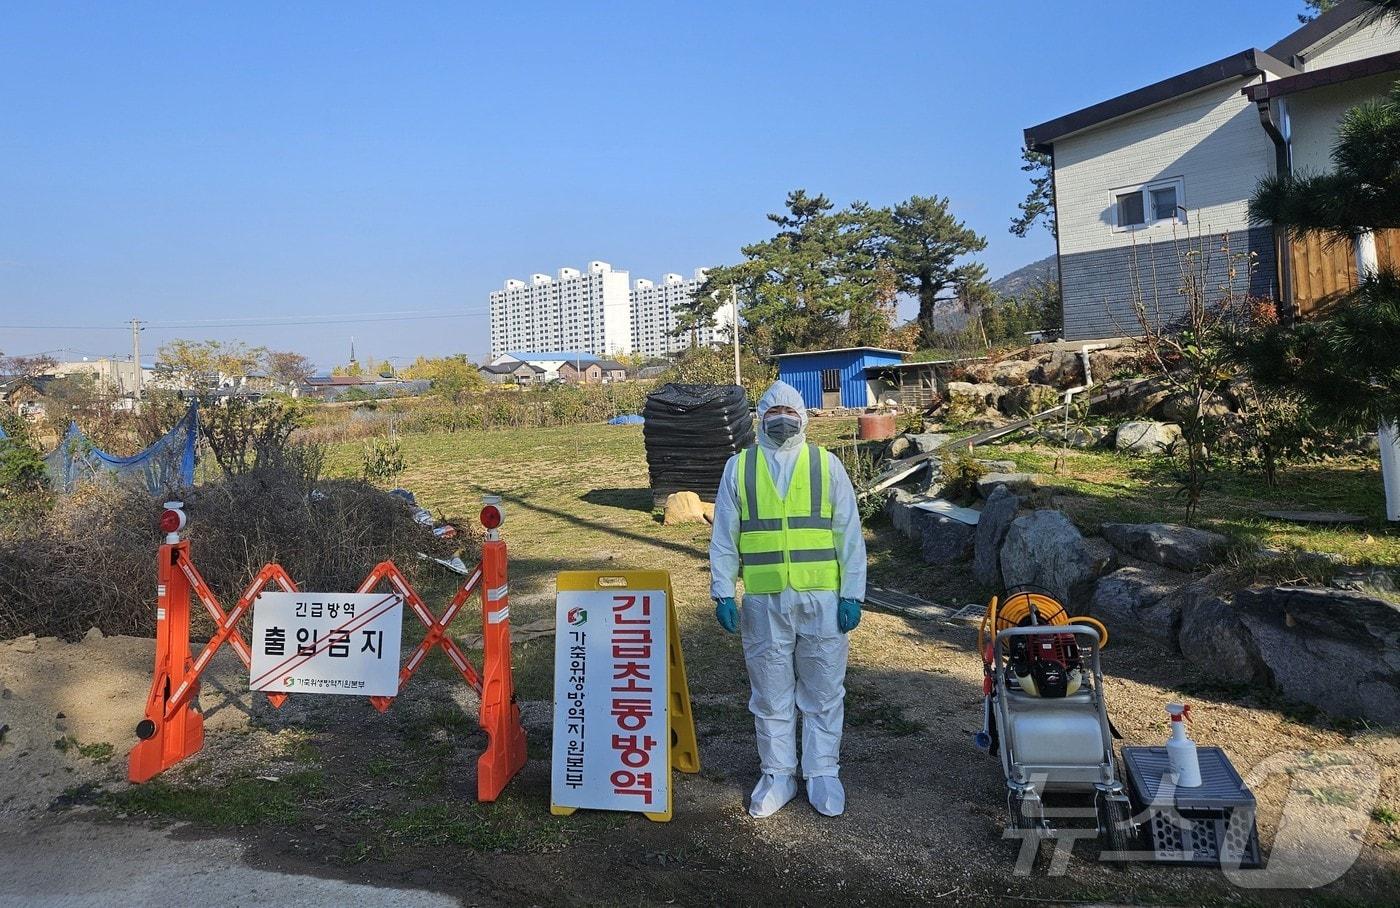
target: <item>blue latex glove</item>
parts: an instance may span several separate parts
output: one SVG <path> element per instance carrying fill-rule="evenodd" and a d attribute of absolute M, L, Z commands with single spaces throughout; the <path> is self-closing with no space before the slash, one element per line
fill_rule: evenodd
<path fill-rule="evenodd" d="M 716 620 L 727 632 L 734 633 L 738 631 L 738 607 L 733 597 L 723 597 L 714 599 L 716 606 L 715 610 Z"/>
<path fill-rule="evenodd" d="M 839 599 L 837 619 L 838 627 L 841 633 L 848 633 L 859 625 L 861 613 L 861 606 L 858 600 L 846 598 Z"/>

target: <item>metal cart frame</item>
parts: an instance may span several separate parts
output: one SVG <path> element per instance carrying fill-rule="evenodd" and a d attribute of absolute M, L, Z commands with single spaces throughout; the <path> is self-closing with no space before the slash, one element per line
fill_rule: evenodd
<path fill-rule="evenodd" d="M 1107 833 L 1111 847 L 1123 851 L 1133 846 L 1129 799 L 1119 775 L 1113 749 L 1113 738 L 1103 695 L 1103 681 L 1098 630 L 1089 626 L 1069 624 L 1016 627 L 1003 630 L 995 634 L 993 649 L 993 691 L 988 708 L 995 717 L 999 753 L 1008 789 L 1009 829 L 1028 831 L 1043 837 L 1055 834 L 1045 814 L 1042 796 L 1046 791 L 1093 792 L 1100 834 Z M 1077 693 L 1064 698 L 1038 698 L 1010 686 L 1004 649 L 1016 638 L 1069 634 L 1088 642 L 1088 676 Z M 1060 763 L 1028 762 L 1019 751 L 1011 715 L 1022 710 L 1032 711 L 1038 709 L 1080 709 L 1095 714 L 1100 735 L 1100 758 L 1094 763 Z"/>

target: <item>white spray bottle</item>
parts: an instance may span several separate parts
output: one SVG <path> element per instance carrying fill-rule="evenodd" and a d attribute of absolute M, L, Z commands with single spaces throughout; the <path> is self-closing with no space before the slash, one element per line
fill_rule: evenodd
<path fill-rule="evenodd" d="M 1196 743 L 1187 736 L 1185 724 L 1191 714 L 1189 704 L 1171 703 L 1165 707 L 1171 722 L 1171 735 L 1166 744 L 1170 770 L 1176 777 L 1176 786 L 1180 788 L 1192 788 L 1202 785 Z"/>

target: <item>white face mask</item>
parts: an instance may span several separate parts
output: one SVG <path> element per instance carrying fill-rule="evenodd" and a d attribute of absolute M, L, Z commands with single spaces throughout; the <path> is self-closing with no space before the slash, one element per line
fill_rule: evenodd
<path fill-rule="evenodd" d="M 775 413 L 764 417 L 763 426 L 766 436 L 778 444 L 782 444 L 801 432 L 801 418 L 795 415 L 782 413 Z"/>

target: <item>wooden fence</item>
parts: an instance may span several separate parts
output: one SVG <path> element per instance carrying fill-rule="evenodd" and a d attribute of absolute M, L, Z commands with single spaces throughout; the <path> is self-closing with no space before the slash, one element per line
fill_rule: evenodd
<path fill-rule="evenodd" d="M 1324 313 L 1342 295 L 1355 288 L 1358 279 L 1352 242 L 1330 243 L 1315 234 L 1292 241 L 1290 253 L 1293 299 L 1295 311 L 1300 318 L 1315 317 Z M 1400 269 L 1400 230 L 1390 229 L 1376 232 L 1377 253 L 1380 266 Z"/>

